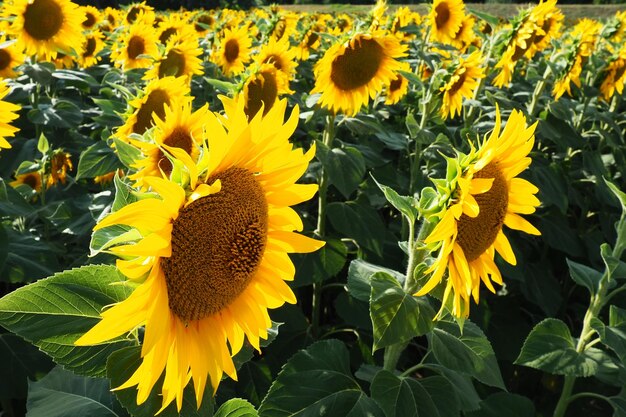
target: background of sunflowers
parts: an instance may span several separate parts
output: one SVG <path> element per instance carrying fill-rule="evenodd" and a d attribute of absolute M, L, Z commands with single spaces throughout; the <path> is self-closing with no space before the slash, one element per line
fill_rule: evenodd
<path fill-rule="evenodd" d="M 293 12 L 277 7 L 237 11 L 231 9 L 158 12 L 141 3 L 118 9 L 77 8 L 67 0 L 35 0 L 40 10 L 27 15 L 26 0 L 4 1 L 0 23 L 0 219 L 0 404 L 2 416 L 153 416 L 163 403 L 159 384 L 139 406 L 135 387 L 110 392 L 129 379 L 141 361 L 138 344 L 142 331 L 93 346 L 76 346 L 74 342 L 99 321 L 102 308 L 127 298 L 133 287 L 107 284 L 121 280 L 109 249 L 126 229 L 108 235 L 92 231 L 105 215 L 143 199 L 140 181 L 149 175 L 175 176 L 186 170 L 172 151 L 178 144 L 158 142 L 154 133 L 170 125 L 162 103 L 182 101 L 198 112 L 205 104 L 218 115 L 236 114 L 242 126 L 285 98 L 289 109 L 301 109 L 290 142 L 316 153 L 299 183 L 320 185 L 317 196 L 296 206 L 305 234 L 327 242 L 318 252 L 292 255 L 296 278 L 288 283 L 298 301 L 270 311 L 272 325 L 257 351 L 247 341 L 234 358 L 238 379 L 224 378 L 212 399 L 210 386 L 199 410 L 191 384 L 184 391 L 184 402 L 170 404 L 158 415 L 249 416 L 327 415 L 334 416 L 589 416 L 626 416 L 626 314 L 624 249 L 626 245 L 625 144 L 626 10 L 599 21 L 566 19 L 553 1 L 523 8 L 508 22 L 471 9 L 458 0 L 436 0 L 425 14 L 379 4 L 361 15 Z M 459 182 L 473 148 L 494 128 L 497 104 L 504 125 L 518 109 L 530 126 L 537 120 L 531 167 L 519 175 L 538 187 L 539 208 L 526 218 L 541 232 L 541 237 L 506 231 L 517 260 L 516 267 L 495 257 L 505 285 L 483 293 L 466 320 L 440 308 L 444 284 L 428 295 L 416 297 L 406 281 L 424 285 L 439 249 L 408 239 L 459 196 Z M 410 257 L 417 266 L 408 280 L 405 271 Z M 408 255 L 421 252 L 423 264 Z M 275 126 L 265 123 L 262 130 L 272 132 Z M 156 165 L 145 160 L 157 154 Z"/>

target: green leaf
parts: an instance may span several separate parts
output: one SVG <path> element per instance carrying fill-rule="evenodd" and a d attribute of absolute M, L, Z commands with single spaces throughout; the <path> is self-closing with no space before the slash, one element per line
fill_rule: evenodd
<path fill-rule="evenodd" d="M 408 112 L 405 118 L 405 125 L 409 133 L 409 135 L 411 139 L 415 139 L 417 136 L 420 130 L 419 124 L 417 122 L 413 114 L 413 113 Z"/>
<path fill-rule="evenodd" d="M 620 393 L 617 395 L 609 398 L 609 402 L 613 408 L 614 412 L 613 417 L 626 417 L 626 387 L 623 387 Z"/>
<path fill-rule="evenodd" d="M 99 141 L 90 146 L 81 153 L 77 170 L 77 180 L 87 178 L 91 178 L 109 173 L 123 167 L 123 166 L 114 150 L 107 145 L 104 141 Z"/>
<path fill-rule="evenodd" d="M 354 147 L 344 146 L 340 148 L 335 148 L 329 149 L 324 143 L 317 141 L 317 157 L 322 163 L 328 174 L 330 183 L 334 185 L 342 194 L 347 199 L 356 189 L 363 179 L 366 170 L 365 161 L 360 151 Z"/>
<path fill-rule="evenodd" d="M 235 92 L 237 88 L 237 85 L 233 83 L 215 79 L 204 77 L 204 80 L 209 84 L 216 88 L 218 90 L 229 94 Z"/>
<path fill-rule="evenodd" d="M 233 398 L 221 405 L 214 415 L 214 417 L 258 417 L 258 413 L 254 407 L 250 403 L 245 400 L 237 398 Z"/>
<path fill-rule="evenodd" d="M 161 390 L 165 373 L 163 373 L 155 384 L 146 401 L 140 405 L 137 404 L 137 386 L 115 391 L 115 395 L 124 408 L 128 410 L 133 417 L 154 417 L 161 408 L 162 404 Z M 107 376 L 111 381 L 111 386 L 115 388 L 121 385 L 129 379 L 142 362 L 140 346 L 133 346 L 119 350 L 111 355 L 107 363 Z M 193 380 L 184 389 L 182 407 L 179 414 L 176 407 L 176 400 L 169 404 L 158 416 L 163 417 L 176 417 L 180 416 L 191 417 L 208 417 L 213 416 L 213 404 L 211 383 L 207 383 L 200 409 L 196 404 L 195 393 L 193 389 Z"/>
<path fill-rule="evenodd" d="M 626 365 L 626 323 L 622 322 L 618 324 L 614 324 L 607 326 L 600 320 L 594 317 L 591 322 L 591 326 L 598 334 L 602 342 L 616 353 L 622 363 Z M 611 310 L 611 314 L 614 322 L 617 321 L 615 317 L 616 313 Z"/>
<path fill-rule="evenodd" d="M 599 366 L 599 350 L 594 348 L 588 348 L 582 354 L 576 351 L 575 344 L 567 325 L 558 319 L 549 318 L 544 320 L 535 326 L 525 341 L 519 356 L 514 363 L 541 370 L 555 375 L 570 375 L 580 377 L 586 377 L 594 375 L 597 371 Z"/>
<path fill-rule="evenodd" d="M 359 416 L 384 417 L 383 413 L 370 398 L 366 396 L 351 374 L 348 350 L 342 342 L 335 340 L 324 340 L 313 344 L 306 349 L 297 353 L 287 361 L 278 375 L 259 409 L 259 414 L 264 417 L 309 416 L 325 415 L 330 416 L 346 416 L 355 417 Z"/>
<path fill-rule="evenodd" d="M 613 256 L 611 247 L 607 243 L 603 243 L 600 248 L 601 250 L 601 255 L 605 265 L 609 279 L 622 279 L 626 278 L 626 263 L 617 258 Z"/>
<path fill-rule="evenodd" d="M 115 197 L 111 208 L 114 212 L 119 210 L 125 206 L 138 201 L 138 198 L 133 189 L 131 185 L 127 183 L 118 176 L 117 173 L 114 177 Z"/>
<path fill-rule="evenodd" d="M 446 409 L 448 413 L 443 415 L 458 415 L 458 408 L 464 411 L 472 411 L 478 409 L 481 400 L 474 386 L 472 379 L 468 376 L 436 363 L 425 363 L 424 366 L 440 374 L 442 379 L 431 381 L 429 380 L 429 384 L 424 383 L 424 387 L 431 393 L 431 397 L 438 399 L 440 409 Z M 446 386 L 451 389 L 445 389 Z"/>
<path fill-rule="evenodd" d="M 39 139 L 38 138 L 37 148 L 42 155 L 44 155 L 48 152 L 49 148 L 49 143 L 46 137 L 43 133 L 41 133 Z"/>
<path fill-rule="evenodd" d="M 106 358 L 113 352 L 134 342 L 127 340 L 118 340 L 108 343 L 92 346 L 74 346 L 75 341 L 100 320 L 100 312 L 106 306 L 126 299 L 131 292 L 131 287 L 121 284 L 127 281 L 113 266 L 91 265 L 63 272 L 21 288 L 0 299 L 0 325 L 30 341 L 53 358 L 59 364 L 77 373 L 95 376 L 104 376 Z"/>
<path fill-rule="evenodd" d="M 606 184 L 618 200 L 619 201 L 621 206 L 622 212 L 626 214 L 626 193 L 622 191 L 614 184 L 606 179 L 604 179 L 604 180 Z"/>
<path fill-rule="evenodd" d="M 134 169 L 133 165 L 142 158 L 142 154 L 140 150 L 134 146 L 128 143 L 117 138 L 113 138 L 118 157 L 122 164 L 124 164 L 126 167 Z"/>
<path fill-rule="evenodd" d="M 609 311 L 609 326 L 619 326 L 626 323 L 626 310 L 625 310 L 611 304 Z"/>
<path fill-rule="evenodd" d="M 22 398 L 26 398 L 28 387 L 28 380 L 35 380 L 49 371 L 54 365 L 50 359 L 33 345 L 25 341 L 17 335 L 8 334 L 0 334 L 0 363 L 4 364 L 0 368 L 0 399 Z"/>
<path fill-rule="evenodd" d="M 418 298 L 406 293 L 394 277 L 384 272 L 377 272 L 371 278 L 370 315 L 372 320 L 374 341 L 373 346 L 373 352 L 378 349 L 410 340 L 414 337 L 429 333 L 434 325 L 433 320 L 435 313 L 425 297 Z"/>
<path fill-rule="evenodd" d="M 481 403 L 481 409 L 467 414 L 467 417 L 499 417 L 503 416 L 512 417 L 532 417 L 536 416 L 534 403 L 529 398 L 516 394 L 505 392 L 500 392 L 491 395 Z"/>
<path fill-rule="evenodd" d="M 295 288 L 315 283 L 322 282 L 335 276 L 343 269 L 347 258 L 347 250 L 346 246 L 341 240 L 329 238 L 324 246 L 316 252 L 299 255 L 294 255 L 294 263 L 296 266 L 296 279 L 294 283 Z"/>
<path fill-rule="evenodd" d="M 459 385 L 453 386 L 448 378 L 441 376 L 430 376 L 432 377 L 422 378 L 418 380 L 419 384 L 426 390 L 431 400 L 435 403 L 438 414 L 442 417 L 459 417 L 461 406 L 458 393 L 463 389 L 463 385 Z M 428 416 L 437 414 L 425 414 Z M 470 380 L 469 385 L 473 388 Z M 476 395 L 475 391 L 471 391 Z"/>
<path fill-rule="evenodd" d="M 371 389 L 372 398 L 380 407 L 385 413 L 385 417 L 417 417 L 421 415 L 432 417 L 443 417 L 437 406 L 426 389 L 417 380 L 410 378 L 401 378 L 386 370 L 382 370 L 376 374 L 372 382 Z"/>
<path fill-rule="evenodd" d="M 485 384 L 503 389 L 505 388 L 495 355 L 489 341 L 479 327 L 469 321 L 465 322 L 462 335 L 457 324 L 447 321 L 439 321 L 431 336 L 431 347 L 438 362 L 445 367 L 473 377 Z"/>
<path fill-rule="evenodd" d="M 348 290 L 351 296 L 361 301 L 370 302 L 371 286 L 370 277 L 377 272 L 384 272 L 394 277 L 399 283 L 403 284 L 405 279 L 404 274 L 390 269 L 367 262 L 361 259 L 354 259 L 350 264 L 348 272 Z"/>
<path fill-rule="evenodd" d="M 584 265 L 575 262 L 568 259 L 566 259 L 569 269 L 570 275 L 574 281 L 578 284 L 583 286 L 588 289 L 591 295 L 595 295 L 597 293 L 600 281 L 602 277 L 602 273 Z"/>
<path fill-rule="evenodd" d="M 490 24 L 494 29 L 499 24 L 499 20 L 497 17 L 487 13 L 478 11 L 474 9 L 469 9 L 468 7 L 469 12 L 474 15 Z"/>
<path fill-rule="evenodd" d="M 371 206 L 367 206 L 353 202 L 343 203 L 337 202 L 328 204 L 326 213 L 334 229 L 343 234 L 347 237 L 355 239 L 359 245 L 373 252 L 378 256 L 382 256 L 383 252 L 383 246 L 384 240 L 380 237 L 385 236 L 387 230 L 378 213 Z"/>
<path fill-rule="evenodd" d="M 105 379 L 84 377 L 75 375 L 57 366 L 47 375 L 38 382 L 32 382 L 29 386 L 27 408 L 29 417 L 71 417 L 80 416 L 109 417 L 120 417 L 126 415 L 110 391 L 109 381 Z"/>
<path fill-rule="evenodd" d="M 372 175 L 372 177 L 378 186 L 383 192 L 387 201 L 395 207 L 399 211 L 408 218 L 410 222 L 414 223 L 417 218 L 419 213 L 416 207 L 417 203 L 413 197 L 407 196 L 401 196 L 394 190 L 390 187 L 380 184 Z"/>

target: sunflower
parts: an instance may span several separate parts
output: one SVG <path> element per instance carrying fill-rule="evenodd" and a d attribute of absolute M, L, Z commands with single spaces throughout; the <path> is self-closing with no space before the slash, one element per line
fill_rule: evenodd
<path fill-rule="evenodd" d="M 18 40 L 18 49 L 25 51 L 27 55 L 37 55 L 38 59 L 47 60 L 55 58 L 59 49 L 67 55 L 73 51 L 80 52 L 82 43 L 81 24 L 84 17 L 77 5 L 68 0 L 16 0 L 5 3 L 2 15 L 6 17 L 13 15 L 15 17 L 9 29 L 10 33 L 15 35 Z"/>
<path fill-rule="evenodd" d="M 270 37 L 268 43 L 262 46 L 254 61 L 259 65 L 268 64 L 273 65 L 278 71 L 284 74 L 287 78 L 289 80 L 293 79 L 296 70 L 295 55 L 295 50 L 290 47 L 289 39 L 284 38 L 278 41 Z"/>
<path fill-rule="evenodd" d="M 308 59 L 310 55 L 311 51 L 315 51 L 320 47 L 321 43 L 321 38 L 320 34 L 323 28 L 316 24 L 305 31 L 300 41 L 295 49 L 295 55 L 298 60 L 303 61 Z"/>
<path fill-rule="evenodd" d="M 90 33 L 85 35 L 83 51 L 78 58 L 79 65 L 83 68 L 88 68 L 92 66 L 96 65 L 101 58 L 97 55 L 104 49 L 104 35 L 99 30 L 95 30 Z"/>
<path fill-rule="evenodd" d="M 202 50 L 198 45 L 198 40 L 194 37 L 184 37 L 176 35 L 168 43 L 160 59 L 156 61 L 153 67 L 146 72 L 144 79 L 149 80 L 157 78 L 162 78 L 167 76 L 184 77 L 189 81 L 194 74 L 199 75 L 203 74 L 202 62 L 199 57 L 202 55 Z"/>
<path fill-rule="evenodd" d="M 148 5 L 144 1 L 140 3 L 135 3 L 128 6 L 126 14 L 124 18 L 127 25 L 131 25 L 137 23 L 135 22 L 144 21 L 146 25 L 150 25 L 154 22 L 155 18 L 154 8 Z"/>
<path fill-rule="evenodd" d="M 115 66 L 125 70 L 137 68 L 147 68 L 151 66 L 153 61 L 158 55 L 158 46 L 157 48 L 158 39 L 156 34 L 152 27 L 142 20 L 138 20 L 136 24 L 131 25 L 124 34 L 120 36 L 111 51 L 111 60 L 114 61 Z"/>
<path fill-rule="evenodd" d="M 407 79 L 398 72 L 388 85 L 386 87 L 386 97 L 385 104 L 390 105 L 394 104 L 400 101 L 407 93 L 409 84 Z M 410 71 L 410 66 L 406 63 L 402 69 L 402 70 L 408 72 Z"/>
<path fill-rule="evenodd" d="M 225 75 L 228 76 L 237 75 L 244 71 L 244 65 L 250 61 L 250 50 L 252 42 L 245 27 L 235 29 L 225 29 L 223 37 L 219 41 L 219 48 L 213 56 L 216 64 L 219 65 Z"/>
<path fill-rule="evenodd" d="M 159 33 L 158 40 L 163 45 L 167 45 L 171 38 L 176 36 L 180 39 L 189 38 L 189 40 L 195 39 L 196 34 L 195 33 L 181 16 L 177 14 L 170 14 L 165 17 L 163 21 L 159 23 L 157 29 Z"/>
<path fill-rule="evenodd" d="M 602 97 L 605 101 L 609 101 L 613 96 L 616 90 L 620 96 L 623 92 L 626 81 L 626 46 L 623 46 L 615 57 L 610 62 L 606 68 L 604 78 L 600 87 Z"/>
<path fill-rule="evenodd" d="M 449 43 L 461 51 L 464 51 L 472 44 L 478 39 L 474 31 L 475 23 L 475 19 L 471 16 L 467 15 L 463 20 L 461 26 L 455 35 L 449 41 Z"/>
<path fill-rule="evenodd" d="M 441 282 L 444 273 L 448 271 L 441 312 L 446 305 L 451 305 L 452 314 L 458 317 L 468 316 L 470 296 L 478 303 L 481 280 L 490 291 L 495 292 L 492 282 L 502 285 L 502 277 L 494 261 L 495 252 L 499 253 L 506 262 L 516 265 L 516 258 L 510 244 L 503 232 L 503 226 L 535 235 L 540 235 L 539 231 L 518 214 L 532 214 L 540 203 L 535 196 L 539 189 L 527 181 L 517 176 L 531 164 L 531 159 L 528 155 L 533 146 L 536 123 L 527 128 L 524 115 L 519 111 L 513 111 L 501 134 L 500 108 L 496 107 L 496 120 L 494 129 L 489 138 L 484 140 L 477 151 L 473 146 L 469 155 L 462 155 L 457 159 L 449 159 L 448 172 L 457 173 L 454 178 L 444 180 L 445 185 L 444 209 L 438 215 L 440 220 L 424 242 L 439 251 L 437 257 L 426 273 L 433 273 L 423 287 L 415 295 L 425 295 Z"/>
<path fill-rule="evenodd" d="M 52 156 L 50 162 L 50 173 L 47 178 L 47 186 L 51 186 L 58 183 L 65 184 L 67 180 L 67 172 L 72 170 L 73 166 L 70 154 L 62 151 L 56 151 Z"/>
<path fill-rule="evenodd" d="M 39 170 L 21 174 L 15 176 L 16 179 L 9 184 L 14 188 L 18 188 L 22 185 L 26 185 L 36 192 L 40 192 L 42 188 L 42 176 Z"/>
<path fill-rule="evenodd" d="M 454 118 L 456 114 L 461 113 L 463 99 L 472 97 L 475 90 L 478 86 L 481 78 L 485 76 L 484 70 L 481 66 L 482 57 L 480 51 L 476 50 L 466 58 L 459 57 L 450 74 L 450 77 L 446 83 L 440 90 L 443 93 L 442 100 L 441 114 L 444 119 L 450 117 Z"/>
<path fill-rule="evenodd" d="M 197 403 L 201 403 L 206 384 L 210 383 L 215 393 L 224 373 L 236 379 L 232 356 L 239 352 L 245 339 L 258 350 L 272 323 L 266 310 L 297 301 L 285 280 L 293 280 L 295 269 L 287 253 L 313 252 L 324 244 L 294 232 L 303 230 L 302 220 L 290 206 L 310 199 L 318 189 L 316 184 L 299 185 L 294 183 L 305 171 L 315 152 L 314 146 L 306 153 L 292 147 L 289 138 L 299 121 L 297 108 L 284 123 L 285 101 L 278 103 L 265 117 L 257 116 L 249 124 L 241 106 L 236 117 L 245 126 L 235 132 L 217 128 L 204 137 L 211 152 L 197 182 L 192 179 L 187 191 L 174 181 L 150 176 L 143 180 L 152 188 L 154 198 L 146 198 L 127 206 L 103 219 L 94 229 L 123 224 L 133 228 L 143 237 L 134 244 L 115 246 L 110 251 L 124 258 L 117 261 L 117 268 L 131 280 L 140 282 L 128 299 L 102 312 L 102 320 L 75 343 L 79 345 L 98 344 L 127 333 L 145 324 L 141 365 L 118 390 L 138 385 L 137 403 L 143 403 L 161 375 L 165 375 L 161 387 L 163 409 L 175 399 L 179 411 L 183 402 L 183 389 L 192 379 Z"/>
<path fill-rule="evenodd" d="M 556 4 L 558 0 L 550 0 L 546 1 L 542 1 L 532 9 L 531 15 L 537 26 L 533 35 L 530 41 L 530 46 L 527 55 L 528 58 L 532 58 L 536 52 L 544 50 L 550 43 L 551 39 L 560 37 L 560 29 L 564 20 L 564 16 Z"/>
<path fill-rule="evenodd" d="M 4 101 L 4 97 L 10 92 L 9 88 L 4 81 L 0 79 L 0 149 L 4 148 L 7 149 L 12 147 L 6 139 L 8 137 L 13 137 L 19 129 L 9 124 L 20 116 L 16 113 L 21 109 L 19 105 Z"/>
<path fill-rule="evenodd" d="M 193 21 L 194 29 L 199 36 L 203 36 L 208 34 L 210 30 L 214 27 L 216 23 L 216 19 L 214 17 L 210 12 L 206 11 L 201 11 L 196 14 Z"/>
<path fill-rule="evenodd" d="M 86 30 L 90 30 L 95 28 L 99 24 L 102 19 L 102 16 L 100 12 L 97 8 L 87 5 L 89 6 L 81 6 L 81 11 L 84 16 L 82 23 L 82 28 Z"/>
<path fill-rule="evenodd" d="M 428 18 L 430 25 L 430 35 L 434 41 L 445 43 L 449 43 L 455 36 L 461 27 L 465 18 L 464 4 L 462 0 L 434 0 L 429 13 Z"/>
<path fill-rule="evenodd" d="M 24 63 L 25 56 L 14 40 L 11 44 L 4 35 L 0 35 L 0 45 L 4 46 L 0 48 L 0 78 L 14 78 L 18 76 L 18 74 L 14 69 L 18 66 Z"/>
<path fill-rule="evenodd" d="M 164 105 L 164 117 L 153 116 L 154 128 L 150 136 L 152 140 L 148 142 L 135 140 L 131 142 L 140 149 L 145 156 L 134 165 L 138 172 L 128 177 L 136 181 L 137 185 L 142 185 L 142 178 L 150 176 L 155 176 L 169 178 L 174 168 L 172 160 L 184 161 L 188 167 L 198 162 L 201 146 L 205 131 L 211 131 L 216 127 L 211 125 L 216 119 L 209 113 L 208 104 L 192 113 L 190 100 L 183 100 L 179 102 L 174 102 L 170 105 Z"/>
<path fill-rule="evenodd" d="M 402 68 L 402 64 L 395 59 L 405 56 L 406 47 L 401 44 L 395 36 L 381 33 L 374 34 L 357 34 L 344 43 L 338 43 L 331 46 L 316 64 L 314 69 L 316 81 L 315 85 L 311 93 L 321 93 L 320 104 L 334 112 L 344 112 L 349 115 L 355 115 L 360 109 L 364 105 L 394 79 L 396 71 Z"/>
<path fill-rule="evenodd" d="M 143 135 L 154 123 L 154 115 L 162 119 L 165 115 L 165 105 L 171 105 L 176 102 L 180 101 L 189 94 L 190 90 L 187 80 L 183 77 L 176 78 L 172 76 L 154 80 L 150 82 L 139 96 L 129 101 L 130 112 L 124 124 L 118 128 L 115 136 L 123 140 L 128 140 L 129 135 L 133 134 Z"/>

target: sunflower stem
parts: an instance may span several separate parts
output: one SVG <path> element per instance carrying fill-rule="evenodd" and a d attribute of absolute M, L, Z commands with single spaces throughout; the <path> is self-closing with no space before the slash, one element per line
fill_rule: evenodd
<path fill-rule="evenodd" d="M 329 180 L 327 171 L 322 163 L 320 171 L 320 181 L 318 195 L 318 213 L 316 235 L 323 239 L 325 235 L 325 215 L 327 202 L 326 202 L 328 183 Z M 311 325 L 311 332 L 314 337 L 318 336 L 321 313 L 322 282 L 313 282 L 312 310 Z M 328 115 L 326 121 L 326 125 L 322 135 L 323 143 L 330 149 L 334 139 L 335 119 L 335 115 Z"/>
<path fill-rule="evenodd" d="M 535 111 L 541 95 L 545 86 L 547 77 L 551 74 L 551 67 L 548 65 L 545 70 L 542 79 L 538 83 L 533 93 L 532 99 L 530 105 L 529 103 L 528 112 L 529 116 L 534 116 Z"/>

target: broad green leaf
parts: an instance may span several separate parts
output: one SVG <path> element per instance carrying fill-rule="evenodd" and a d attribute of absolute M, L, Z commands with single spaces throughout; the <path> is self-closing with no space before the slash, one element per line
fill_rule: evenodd
<path fill-rule="evenodd" d="M 613 408 L 614 412 L 613 417 L 626 417 L 626 387 L 623 387 L 620 393 L 617 395 L 609 398 L 609 402 Z"/>
<path fill-rule="evenodd" d="M 415 297 L 411 294 L 407 294 L 394 277 L 384 272 L 377 272 L 371 278 L 370 315 L 372 320 L 374 337 L 373 350 L 408 341 L 417 336 L 425 334 L 432 330 L 434 324 L 433 319 L 436 314 L 425 297 Z"/>
<path fill-rule="evenodd" d="M 411 139 L 415 139 L 417 136 L 420 130 L 419 125 L 416 120 L 413 114 L 413 113 L 408 112 L 405 118 L 405 125 L 409 133 L 409 135 Z"/>
<path fill-rule="evenodd" d="M 468 9 L 470 13 L 476 16 L 490 24 L 494 29 L 499 23 L 499 18 L 488 13 L 478 11 L 474 9 Z"/>
<path fill-rule="evenodd" d="M 60 367 L 56 367 L 47 375 L 38 382 L 29 383 L 27 407 L 28 417 L 121 417 L 127 415 L 121 407 L 111 392 L 108 379 L 79 376 L 65 370 Z"/>
<path fill-rule="evenodd" d="M 548 318 L 537 324 L 529 334 L 515 363 L 558 375 L 569 375 L 583 377 L 592 376 L 597 372 L 600 360 L 598 349 L 588 348 L 582 354 L 576 351 L 574 340 L 567 325 L 558 319 Z"/>
<path fill-rule="evenodd" d="M 37 148 L 42 155 L 46 155 L 49 149 L 50 148 L 49 143 L 46 137 L 43 133 L 41 133 L 39 139 L 38 138 Z"/>
<path fill-rule="evenodd" d="M 384 272 L 389 274 L 395 278 L 401 285 L 404 282 L 405 276 L 399 272 L 367 262 L 361 259 L 354 259 L 350 264 L 348 272 L 348 290 L 351 296 L 361 301 L 370 302 L 371 286 L 370 279 L 373 274 L 377 272 Z"/>
<path fill-rule="evenodd" d="M 377 256 L 382 256 L 383 252 L 383 246 L 384 240 L 381 238 L 386 235 L 387 230 L 378 213 L 372 207 L 354 202 L 343 203 L 338 202 L 328 204 L 326 214 L 334 229 L 343 234 L 347 237 L 355 239 L 360 246 L 374 252 Z"/>
<path fill-rule="evenodd" d="M 211 78 L 205 77 L 204 76 L 204 80 L 209 84 L 214 87 L 218 90 L 225 93 L 232 93 L 236 91 L 236 84 L 229 82 Z"/>
<path fill-rule="evenodd" d="M 116 174 L 114 177 L 115 197 L 112 206 L 112 211 L 117 211 L 127 205 L 131 204 L 135 202 L 139 199 L 130 184 L 127 183 Z"/>
<path fill-rule="evenodd" d="M 380 184 L 376 179 L 372 177 L 378 186 L 383 192 L 387 201 L 395 207 L 399 211 L 405 216 L 413 223 L 414 223 L 417 218 L 419 213 L 416 207 L 417 203 L 413 197 L 407 196 L 401 196 L 394 190 L 390 187 Z"/>
<path fill-rule="evenodd" d="M 134 342 L 127 340 L 120 340 L 93 346 L 74 346 L 74 342 L 100 320 L 100 312 L 104 307 L 126 299 L 131 292 L 131 287 L 122 284 L 127 281 L 113 266 L 91 265 L 63 272 L 21 288 L 0 299 L 0 325 L 30 341 L 67 369 L 83 375 L 104 376 L 107 357 L 113 352 Z"/>
<path fill-rule="evenodd" d="M 420 416 L 439 417 L 443 416 L 427 390 L 422 386 L 421 381 L 410 378 L 401 378 L 386 370 L 381 370 L 374 378 L 371 385 L 372 398 L 380 407 L 385 413 L 385 417 L 416 417 Z"/>
<path fill-rule="evenodd" d="M 569 268 L 570 275 L 574 281 L 578 284 L 583 286 L 588 289 L 591 295 L 595 295 L 597 293 L 600 281 L 602 277 L 602 273 L 591 268 L 587 266 L 583 265 L 567 259 L 568 268 Z"/>
<path fill-rule="evenodd" d="M 626 365 L 626 323 L 614 324 L 610 326 L 606 326 L 602 321 L 594 317 L 591 322 L 591 326 L 598 334 L 602 343 L 603 343 L 614 351 L 618 356 L 622 363 Z M 616 314 L 612 312 L 613 317 Z"/>
<path fill-rule="evenodd" d="M 453 386 L 450 380 L 443 376 L 437 376 L 439 375 L 425 378 L 420 378 L 418 381 L 420 385 L 424 388 L 436 406 L 438 414 L 442 417 L 459 417 L 461 406 L 458 393 L 463 389 L 463 385 Z M 469 385 L 473 388 L 470 381 Z M 476 395 L 475 391 L 471 391 Z M 426 414 L 427 416 L 434 414 Z"/>
<path fill-rule="evenodd" d="M 258 413 L 254 407 L 248 402 L 245 400 L 237 398 L 233 398 L 221 405 L 214 415 L 214 417 L 258 417 Z"/>
<path fill-rule="evenodd" d="M 0 399 L 25 398 L 27 393 L 29 380 L 36 380 L 49 371 L 54 365 L 48 356 L 43 353 L 34 346 L 15 335 L 7 333 L 5 334 L 0 334 L 0 361 L 3 365 L 0 368 Z"/>
<path fill-rule="evenodd" d="M 113 138 L 118 157 L 122 164 L 129 168 L 133 168 L 133 165 L 143 156 L 140 150 L 134 146 L 128 143 L 117 138 Z"/>
<path fill-rule="evenodd" d="M 463 411 L 470 411 L 477 410 L 481 400 L 470 377 L 441 365 L 434 363 L 425 363 L 424 366 L 438 373 L 441 379 L 428 378 L 428 383 L 423 382 L 424 387 L 430 392 L 432 398 L 436 399 L 441 410 L 446 410 L 444 415 L 458 415 L 459 408 Z M 444 388 L 449 386 L 449 389 Z"/>
<path fill-rule="evenodd" d="M 626 192 L 623 191 L 619 189 L 616 185 L 609 181 L 605 179 L 604 180 L 605 182 L 615 196 L 619 201 L 621 206 L 622 212 L 622 213 L 626 214 Z"/>
<path fill-rule="evenodd" d="M 76 179 L 92 178 L 101 175 L 103 175 L 124 167 L 114 150 L 107 145 L 104 141 L 99 141 L 87 148 L 81 153 L 78 165 Z"/>
<path fill-rule="evenodd" d="M 442 365 L 448 368 L 473 377 L 488 385 L 505 389 L 498 363 L 490 343 L 480 328 L 469 321 L 465 322 L 462 335 L 457 324 L 447 321 L 439 321 L 431 336 L 431 346 L 436 359 Z"/>
<path fill-rule="evenodd" d="M 622 279 L 626 278 L 626 263 L 620 260 L 613 256 L 611 247 L 607 243 L 601 244 L 601 255 L 607 270 L 608 275 L 610 279 Z"/>
<path fill-rule="evenodd" d="M 356 148 L 347 146 L 329 149 L 324 143 L 317 141 L 317 157 L 322 163 L 328 174 L 330 184 L 333 184 L 342 194 L 347 199 L 356 189 L 363 179 L 366 171 L 365 161 L 360 151 Z"/>
<path fill-rule="evenodd" d="M 140 405 L 137 404 L 137 387 L 131 387 L 126 389 L 115 391 L 115 395 L 124 408 L 128 410 L 133 417 L 154 417 L 162 406 L 161 390 L 165 374 L 163 373 L 156 383 L 145 402 Z M 111 382 L 111 387 L 118 387 L 129 379 L 142 362 L 140 346 L 132 346 L 117 351 L 110 356 L 107 362 L 107 376 Z M 213 401 L 211 384 L 207 382 L 201 406 L 197 408 L 195 394 L 193 388 L 193 380 L 184 388 L 182 409 L 178 413 L 175 400 L 169 405 L 157 416 L 164 417 L 176 417 L 180 416 L 191 417 L 213 417 Z"/>
<path fill-rule="evenodd" d="M 626 310 L 625 310 L 611 304 L 609 311 L 609 326 L 620 326 L 626 324 Z"/>
<path fill-rule="evenodd" d="M 265 417 L 308 416 L 312 417 L 321 415 L 334 416 L 348 416 L 355 417 L 359 416 L 384 417 L 383 413 L 376 405 L 361 389 L 353 377 L 350 370 L 349 352 L 342 342 L 335 340 L 323 340 L 313 344 L 303 351 L 297 353 L 287 361 L 278 375 L 259 409 L 259 415 Z"/>
<path fill-rule="evenodd" d="M 237 372 L 237 390 L 254 405 L 258 406 L 266 395 L 272 383 L 272 377 L 271 373 L 268 369 L 264 369 L 261 365 L 254 361 L 246 361 Z"/>
<path fill-rule="evenodd" d="M 315 283 L 322 282 L 335 276 L 343 269 L 347 258 L 347 250 L 346 246 L 341 240 L 337 239 L 328 238 L 325 245 L 316 252 L 302 255 L 296 255 L 293 257 L 296 268 L 296 277 L 293 287 L 299 287 Z"/>
<path fill-rule="evenodd" d="M 530 399 L 521 395 L 505 392 L 500 392 L 491 395 L 481 402 L 481 409 L 467 414 L 467 417 L 499 417 L 503 416 L 512 417 L 532 417 L 536 416 L 534 404 Z"/>

